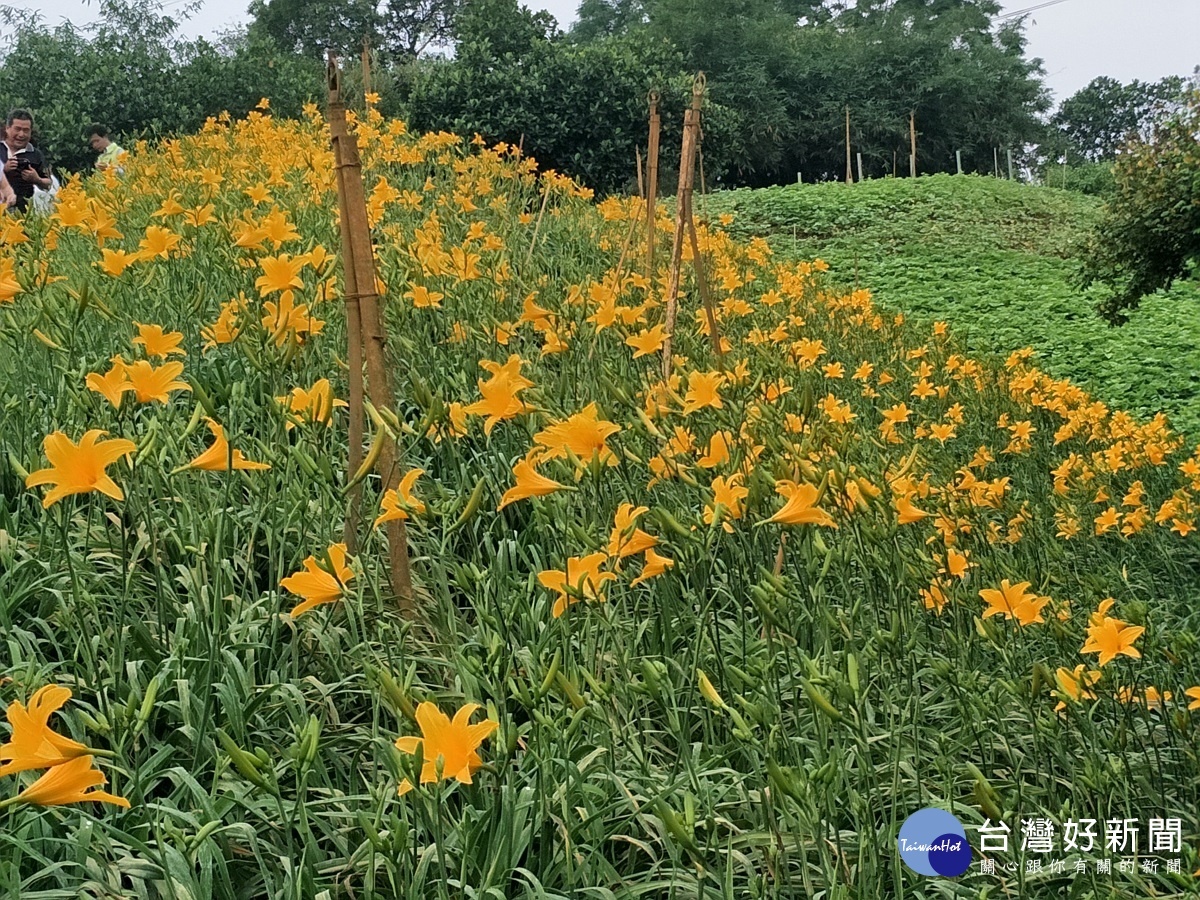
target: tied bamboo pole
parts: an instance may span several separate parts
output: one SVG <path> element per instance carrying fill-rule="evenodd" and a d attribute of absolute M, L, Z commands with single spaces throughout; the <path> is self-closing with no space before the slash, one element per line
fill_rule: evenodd
<path fill-rule="evenodd" d="M 363 84 L 364 95 L 372 93 L 371 78 L 370 52 L 369 39 L 364 36 L 361 57 L 362 80 Z"/>
<path fill-rule="evenodd" d="M 700 129 L 700 110 L 705 84 L 704 72 L 699 72 L 694 80 L 692 103 L 685 113 L 680 169 L 677 193 L 677 207 L 671 266 L 669 274 L 666 299 L 665 324 L 666 337 L 663 346 L 663 360 L 662 365 L 664 382 L 668 381 L 671 372 L 673 336 L 677 317 L 677 303 L 684 236 L 689 236 L 697 278 L 697 285 L 705 305 L 709 326 L 709 336 L 719 356 L 721 350 L 720 337 L 703 273 L 691 203 L 695 174 L 695 168 Z"/>
<path fill-rule="evenodd" d="M 910 176 L 914 178 L 917 177 L 917 138 L 915 126 L 915 110 L 910 113 L 910 140 L 911 144 L 910 167 Z"/>
<path fill-rule="evenodd" d="M 357 398 L 358 410 L 351 409 L 352 433 L 350 452 L 352 472 L 361 466 L 363 388 L 362 363 L 365 356 L 367 374 L 366 391 L 376 409 L 394 413 L 394 403 L 385 360 L 385 336 L 376 285 L 376 272 L 356 137 L 348 131 L 337 56 L 331 52 L 327 62 L 328 117 L 337 183 L 349 333 L 348 360 L 350 365 L 351 403 Z M 406 531 L 402 520 L 387 522 L 390 584 L 403 613 L 411 615 L 414 610 Z M 395 446 L 392 440 L 381 434 L 376 470 L 385 489 L 393 489 L 399 484 L 399 476 Z M 358 525 L 358 504 L 352 502 L 345 532 L 351 533 Z M 357 441 L 352 435 L 357 416 Z"/>
<path fill-rule="evenodd" d="M 853 184 L 852 156 L 851 151 L 851 136 L 850 107 L 847 105 L 845 109 L 845 134 L 846 156 L 846 184 Z"/>
<path fill-rule="evenodd" d="M 345 313 L 347 321 L 347 356 L 349 391 L 348 481 L 352 480 L 363 462 L 363 421 L 364 417 L 363 348 L 358 286 L 352 255 L 347 252 L 353 242 L 342 179 L 339 143 L 335 140 L 333 144 L 337 187 L 340 237 L 343 250 L 343 272 Z M 361 481 L 352 487 L 349 493 L 347 514 L 342 539 L 351 555 L 357 553 L 357 527 L 360 516 L 362 486 Z M 336 60 L 331 54 L 328 73 L 330 87 L 329 108 L 330 123 L 339 114 L 344 119 L 344 109 L 340 95 L 340 79 L 336 80 L 338 92 L 335 100 Z"/>
<path fill-rule="evenodd" d="M 653 284 L 654 275 L 655 213 L 657 192 L 660 130 L 661 122 L 657 107 L 659 96 L 658 92 L 653 90 L 647 95 L 650 109 L 648 150 L 647 157 L 647 181 L 646 200 L 647 224 L 646 228 L 647 240 L 647 279 Z"/>

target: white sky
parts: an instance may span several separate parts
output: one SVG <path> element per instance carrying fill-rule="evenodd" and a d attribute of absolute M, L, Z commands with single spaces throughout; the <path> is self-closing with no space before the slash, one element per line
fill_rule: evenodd
<path fill-rule="evenodd" d="M 1170 74 L 1188 76 L 1200 63 L 1200 0 L 1065 0 L 1029 14 L 1026 23 L 1029 55 L 1043 58 L 1048 84 L 1059 101 L 1104 74 L 1124 82 L 1134 80 L 1153 81 Z M 225 27 L 245 22 L 248 0 L 196 0 L 198 9 L 182 28 L 190 36 L 211 35 Z M 33 0 L 25 5 L 53 26 L 65 19 L 79 26 L 97 17 L 98 3 L 93 0 Z M 549 10 L 564 30 L 574 18 L 578 0 L 522 0 L 530 8 Z M 1014 12 L 1042 4 L 1046 0 L 1003 0 L 1004 12 Z M 164 8 L 171 13 L 183 12 L 190 0 L 164 0 Z"/>

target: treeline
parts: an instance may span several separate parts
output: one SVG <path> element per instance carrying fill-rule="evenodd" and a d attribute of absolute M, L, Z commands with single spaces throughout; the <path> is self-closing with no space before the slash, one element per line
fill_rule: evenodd
<path fill-rule="evenodd" d="M 79 169 L 91 162 L 82 133 L 92 120 L 106 124 L 122 142 L 192 129 L 223 109 L 240 116 L 268 95 L 278 115 L 297 114 L 305 101 L 323 99 L 323 54 L 331 48 L 346 56 L 352 85 L 364 40 L 372 49 L 373 83 L 385 114 L 401 116 L 417 129 L 445 129 L 518 144 L 541 162 L 608 192 L 632 187 L 635 147 L 645 143 L 648 90 L 660 91 L 664 129 L 662 186 L 670 191 L 684 105 L 696 70 L 707 73 L 703 155 L 707 185 L 761 185 L 845 177 L 847 108 L 852 149 L 868 177 L 908 171 L 910 114 L 916 122 L 919 172 L 955 171 L 957 150 L 967 171 L 992 172 L 997 150 L 1010 150 L 1027 170 L 1060 159 L 1075 166 L 1109 158 L 1127 128 L 1136 129 L 1183 85 L 1094 84 L 1062 105 L 1052 121 L 1040 60 L 1027 58 L 1021 18 L 1003 18 L 996 0 L 859 0 L 854 4 L 824 0 L 581 0 L 577 22 L 565 34 L 550 15 L 525 9 L 515 0 L 252 0 L 250 26 L 214 41 L 181 39 L 177 24 L 149 0 L 103 0 L 100 24 L 88 30 L 18 23 L 1 60 L 0 103 L 33 108 L 44 145 L 61 167 Z"/>
<path fill-rule="evenodd" d="M 634 147 L 645 139 L 647 90 L 658 88 L 664 99 L 664 158 L 669 160 L 695 71 L 705 71 L 708 85 L 703 154 L 710 183 L 752 185 L 844 177 L 846 107 L 850 107 L 852 151 L 862 154 L 866 175 L 879 176 L 908 168 L 910 113 L 916 118 L 920 172 L 953 171 L 958 150 L 968 171 L 992 171 L 995 147 L 1021 149 L 1045 134 L 1040 117 L 1050 106 L 1039 61 L 1027 59 L 1019 20 L 1000 22 L 995 0 L 864 0 L 851 9 L 812 0 L 582 0 L 577 23 L 565 34 L 548 15 L 532 13 L 513 0 L 466 0 L 447 26 L 453 57 L 396 60 L 395 109 L 408 115 L 415 127 L 447 128 L 523 145 L 544 163 L 580 176 L 602 191 L 626 185 L 634 170 Z M 264 6 L 278 13 L 301 0 L 272 0 Z M 272 36 L 286 42 L 290 32 L 275 30 Z"/>
<path fill-rule="evenodd" d="M 9 36 L 0 61 L 0 105 L 4 111 L 17 107 L 29 108 L 35 116 L 35 138 L 57 170 L 77 171 L 89 168 L 96 155 L 87 148 L 86 129 L 90 123 L 102 123 L 122 146 L 130 147 L 136 140 L 192 131 L 223 110 L 242 116 L 266 95 L 281 114 L 298 115 L 305 101 L 318 98 L 324 81 L 323 68 L 313 60 L 281 49 L 273 41 L 249 30 L 227 35 L 222 41 L 188 40 L 179 35 L 178 23 L 148 0 L 103 0 L 100 18 L 94 28 L 82 29 L 65 24 L 51 29 L 38 22 L 9 19 Z"/>

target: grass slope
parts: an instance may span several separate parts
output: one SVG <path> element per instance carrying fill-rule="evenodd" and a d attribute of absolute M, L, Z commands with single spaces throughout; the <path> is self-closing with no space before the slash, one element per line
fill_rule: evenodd
<path fill-rule="evenodd" d="M 1067 377 L 1105 401 L 1143 417 L 1164 410 L 1176 428 L 1194 436 L 1200 432 L 1200 286 L 1191 281 L 1148 299 L 1125 328 L 1111 328 L 1093 312 L 1098 293 L 1080 291 L 1070 283 L 1078 247 L 1099 214 L 1100 203 L 1085 195 L 984 177 L 943 175 L 917 179 L 883 179 L 850 186 L 838 183 L 731 191 L 705 197 L 702 210 L 710 215 L 736 213 L 729 230 L 740 237 L 766 236 L 776 250 L 804 258 L 823 257 L 841 281 L 867 286 L 880 304 L 922 316 L 949 319 L 970 350 L 1008 352 L 1028 345 L 1036 349 L 1041 367 L 1057 376 Z"/>

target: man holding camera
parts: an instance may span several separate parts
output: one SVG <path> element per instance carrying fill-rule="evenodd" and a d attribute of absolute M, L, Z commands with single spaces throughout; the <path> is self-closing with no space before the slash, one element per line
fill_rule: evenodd
<path fill-rule="evenodd" d="M 15 201 L 12 205 L 18 211 L 25 212 L 37 186 L 48 190 L 52 185 L 46 161 L 41 151 L 31 145 L 33 123 L 32 114 L 26 109 L 14 109 L 9 114 L 6 121 L 5 139 L 0 144 L 0 160 L 3 164 L 3 171 L 15 195 Z"/>

